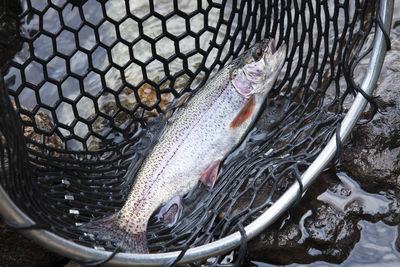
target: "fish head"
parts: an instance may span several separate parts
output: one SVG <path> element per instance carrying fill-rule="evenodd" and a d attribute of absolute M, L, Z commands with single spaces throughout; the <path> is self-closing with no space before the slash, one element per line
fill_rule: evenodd
<path fill-rule="evenodd" d="M 231 73 L 231 77 L 232 83 L 236 90 L 243 96 L 247 98 L 254 94 L 260 94 L 266 96 L 271 89 L 284 63 L 286 55 L 286 45 L 282 44 L 277 50 L 273 39 L 266 39 L 258 43 L 257 43 L 241 56 L 237 58 Z"/>

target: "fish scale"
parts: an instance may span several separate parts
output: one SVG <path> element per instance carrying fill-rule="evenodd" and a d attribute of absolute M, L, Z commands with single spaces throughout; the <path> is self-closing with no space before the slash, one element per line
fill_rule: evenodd
<path fill-rule="evenodd" d="M 264 40 L 254 46 L 231 63 L 223 68 L 213 77 L 171 117 L 163 131 L 145 159 L 136 175 L 127 201 L 119 212 L 107 218 L 93 221 L 83 225 L 82 229 L 94 234 L 99 238 L 120 241 L 122 249 L 128 252 L 148 253 L 146 234 L 147 223 L 154 212 L 163 204 L 178 196 L 183 196 L 187 193 L 201 180 L 206 186 L 210 186 L 214 183 L 220 162 L 236 147 L 243 138 L 256 117 L 283 64 L 285 56 L 285 45 L 276 51 L 272 41 Z M 166 204 L 168 217 L 178 217 L 179 213 L 175 212 L 171 215 Z M 262 51 L 260 59 L 253 57 Z M 173 212 L 181 207 L 174 207 Z M 170 205 L 179 205 L 174 202 Z"/>

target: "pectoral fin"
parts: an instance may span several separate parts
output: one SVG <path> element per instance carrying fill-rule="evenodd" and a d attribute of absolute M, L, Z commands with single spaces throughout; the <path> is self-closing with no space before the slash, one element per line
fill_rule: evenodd
<path fill-rule="evenodd" d="M 200 179 L 200 182 L 204 185 L 209 189 L 211 189 L 215 183 L 219 168 L 221 161 L 222 160 L 217 160 L 211 164 L 203 174 Z"/>
<path fill-rule="evenodd" d="M 249 119 L 253 112 L 253 111 L 255 104 L 255 99 L 254 95 L 251 95 L 249 99 L 248 99 L 243 107 L 239 112 L 231 123 L 230 125 L 230 129 L 233 130 L 237 128 L 242 124 L 248 119 Z"/>

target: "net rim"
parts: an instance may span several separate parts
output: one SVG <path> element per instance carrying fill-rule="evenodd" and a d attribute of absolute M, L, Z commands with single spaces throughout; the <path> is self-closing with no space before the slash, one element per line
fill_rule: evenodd
<path fill-rule="evenodd" d="M 95 261 L 108 258 L 112 252 L 86 247 L 65 239 L 47 230 L 35 229 L 21 230 L 22 234 L 54 252 L 80 262 Z M 296 200 L 300 191 L 300 183 L 294 183 L 274 204 L 255 220 L 244 228 L 248 240 L 253 238 L 264 230 L 283 214 Z M 183 264 L 216 256 L 229 251 L 240 245 L 242 236 L 239 231 L 211 243 L 188 249 L 178 264 Z M 374 89 L 382 67 L 387 47 L 385 37 L 381 28 L 377 24 L 374 43 L 367 71 L 362 82 L 361 89 L 370 96 Z M 179 256 L 180 251 L 162 253 L 142 254 L 118 253 L 104 265 L 133 266 L 163 266 L 173 262 Z M 301 178 L 303 189 L 306 190 L 333 158 L 337 149 L 336 136 L 333 136 L 329 142 L 303 174 Z M 0 213 L 6 221 L 19 226 L 27 226 L 35 224 L 25 213 L 20 210 L 10 198 L 2 186 L 0 184 Z M 342 142 L 347 138 L 357 122 L 367 103 L 362 94 L 358 93 L 349 111 L 344 118 L 340 130 L 340 138 Z M 384 31 L 390 32 L 394 1 L 390 0 L 380 1 L 379 14 L 382 19 Z"/>

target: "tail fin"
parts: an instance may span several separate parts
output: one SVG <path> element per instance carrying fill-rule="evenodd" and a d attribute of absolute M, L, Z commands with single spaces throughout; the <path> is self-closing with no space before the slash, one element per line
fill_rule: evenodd
<path fill-rule="evenodd" d="M 97 239 L 110 241 L 118 243 L 120 247 L 123 252 L 132 253 L 140 253 L 145 254 L 149 253 L 149 251 L 147 243 L 146 232 L 130 233 L 124 229 L 121 228 L 118 222 L 118 214 L 114 214 L 114 215 L 101 219 L 96 220 L 86 223 L 79 227 L 81 231 L 89 233 L 94 235 Z"/>

